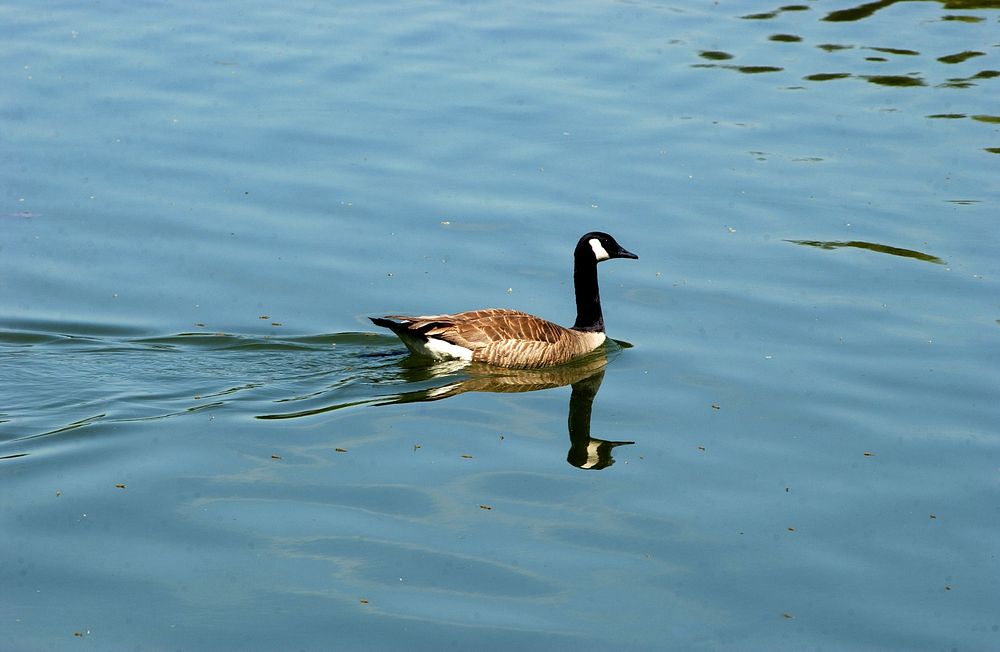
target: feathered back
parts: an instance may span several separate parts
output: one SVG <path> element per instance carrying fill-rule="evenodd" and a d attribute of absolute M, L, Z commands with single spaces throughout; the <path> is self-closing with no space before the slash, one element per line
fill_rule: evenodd
<path fill-rule="evenodd" d="M 592 350 L 604 340 L 603 334 L 574 331 L 523 312 L 505 309 L 483 309 L 448 315 L 412 316 L 393 315 L 375 323 L 390 328 L 406 342 L 406 336 L 437 339 L 470 350 L 474 361 L 513 368 L 537 368 L 560 364 Z"/>

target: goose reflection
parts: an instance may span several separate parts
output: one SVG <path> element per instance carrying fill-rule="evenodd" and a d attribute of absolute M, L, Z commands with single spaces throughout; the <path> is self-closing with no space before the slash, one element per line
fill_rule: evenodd
<path fill-rule="evenodd" d="M 544 390 L 569 385 L 572 389 L 569 403 L 568 428 L 570 443 L 567 460 L 571 465 L 582 469 L 599 470 L 615 464 L 612 452 L 616 446 L 635 444 L 633 441 L 614 441 L 591 437 L 591 418 L 593 403 L 603 381 L 608 358 L 606 349 L 602 348 L 586 358 L 559 367 L 534 370 L 503 369 L 487 365 L 469 364 L 460 361 L 439 363 L 427 367 L 425 359 L 406 358 L 401 364 L 404 378 L 410 382 L 421 382 L 460 370 L 469 376 L 445 385 L 402 393 L 376 404 L 383 405 L 441 400 L 468 392 L 514 393 Z"/>

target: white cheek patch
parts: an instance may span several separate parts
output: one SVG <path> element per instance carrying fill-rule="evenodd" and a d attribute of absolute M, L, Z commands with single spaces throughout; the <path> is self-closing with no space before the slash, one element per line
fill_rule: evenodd
<path fill-rule="evenodd" d="M 610 259 L 610 256 L 597 238 L 593 238 L 588 241 L 594 252 L 596 259 L 598 262 Z"/>

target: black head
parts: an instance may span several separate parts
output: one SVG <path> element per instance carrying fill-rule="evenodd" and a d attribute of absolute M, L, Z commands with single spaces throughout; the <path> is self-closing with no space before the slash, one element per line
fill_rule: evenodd
<path fill-rule="evenodd" d="M 606 233 L 593 231 L 582 236 L 577 245 L 574 256 L 588 255 L 593 257 L 596 262 L 615 258 L 638 259 L 638 256 L 625 249 L 610 235 Z"/>

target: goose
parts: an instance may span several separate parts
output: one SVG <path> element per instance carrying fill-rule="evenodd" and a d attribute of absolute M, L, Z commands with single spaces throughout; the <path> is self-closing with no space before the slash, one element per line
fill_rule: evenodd
<path fill-rule="evenodd" d="M 598 286 L 597 263 L 614 258 L 638 259 L 637 255 L 626 250 L 609 234 L 595 231 L 582 235 L 574 250 L 574 283 L 577 311 L 576 321 L 572 328 L 566 328 L 536 316 L 512 309 L 483 309 L 451 314 L 416 316 L 391 315 L 369 318 L 375 325 L 389 329 L 415 354 L 440 359 L 453 358 L 503 367 L 529 369 L 559 365 L 589 353 L 603 344 L 606 338 Z"/>

